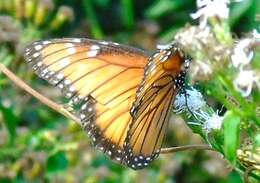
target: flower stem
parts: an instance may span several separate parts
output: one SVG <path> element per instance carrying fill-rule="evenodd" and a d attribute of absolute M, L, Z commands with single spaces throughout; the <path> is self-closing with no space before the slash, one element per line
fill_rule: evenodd
<path fill-rule="evenodd" d="M 18 86 L 30 94 L 43 103 L 54 110 L 71 119 L 80 124 L 80 119 L 79 119 L 63 107 L 65 106 L 56 103 L 44 96 L 35 90 L 33 89 L 19 78 L 8 69 L 2 64 L 0 62 L 0 71 L 1 71 L 11 80 Z"/>
<path fill-rule="evenodd" d="M 201 144 L 198 144 L 194 145 L 187 145 L 175 147 L 163 148 L 161 151 L 162 154 L 172 153 L 181 151 L 192 150 L 207 150 L 214 151 L 214 149 L 207 145 Z"/>

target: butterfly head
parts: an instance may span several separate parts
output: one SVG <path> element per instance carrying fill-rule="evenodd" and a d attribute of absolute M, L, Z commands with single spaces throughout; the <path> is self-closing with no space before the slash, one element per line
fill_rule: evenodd
<path fill-rule="evenodd" d="M 159 51 L 152 57 L 159 59 L 162 64 L 164 70 L 170 73 L 174 76 L 176 76 L 181 73 L 186 73 L 187 69 L 189 68 L 189 64 L 191 60 L 189 56 L 183 51 L 177 43 L 175 43 L 171 44 L 162 46 L 158 46 Z"/>

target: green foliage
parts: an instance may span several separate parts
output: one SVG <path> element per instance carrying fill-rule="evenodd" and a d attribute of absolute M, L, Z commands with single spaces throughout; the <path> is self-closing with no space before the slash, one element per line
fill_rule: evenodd
<path fill-rule="evenodd" d="M 188 0 L 180 1 L 162 0 L 160 1 L 155 1 L 153 5 L 146 10 L 146 13 L 145 13 L 147 17 L 152 18 L 154 19 L 159 18 L 168 14 L 171 14 L 172 12 L 180 10 L 182 8 L 190 3 Z"/>
<path fill-rule="evenodd" d="M 47 166 L 48 172 L 53 173 L 58 172 L 56 171 L 61 171 L 65 170 L 68 166 L 68 161 L 66 157 L 66 154 L 63 152 L 58 152 L 48 157 L 47 164 Z"/>
<path fill-rule="evenodd" d="M 0 101 L 2 101 L 2 103 L 0 103 L 0 110 L 2 113 L 3 119 L 7 128 L 9 135 L 10 146 L 11 145 L 13 145 L 16 135 L 16 127 L 18 122 L 18 118 L 17 117 L 14 113 L 13 108 L 12 106 L 8 106 L 8 104 L 4 104 L 4 102 L 0 97 Z"/>
<path fill-rule="evenodd" d="M 239 133 L 240 127 L 240 118 L 236 115 L 231 112 L 227 112 L 225 117 L 224 120 L 224 149 L 226 157 L 231 163 L 235 165 L 236 159 L 236 152 L 240 145 L 240 131 Z"/>

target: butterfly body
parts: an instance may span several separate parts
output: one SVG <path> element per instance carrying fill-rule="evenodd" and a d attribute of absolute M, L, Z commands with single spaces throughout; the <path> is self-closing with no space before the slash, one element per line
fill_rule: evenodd
<path fill-rule="evenodd" d="M 35 42 L 26 49 L 25 58 L 39 76 L 61 89 L 65 96 L 71 99 L 72 103 L 81 105 L 79 116 L 83 126 L 90 138 L 94 146 L 102 151 L 111 158 L 134 169 L 140 169 L 146 167 L 152 160 L 158 156 L 168 123 L 172 107 L 172 103 L 177 93 L 183 86 L 185 76 L 189 61 L 183 52 L 175 45 L 160 50 L 151 56 L 140 50 L 110 42 L 98 41 L 86 39 L 57 39 Z"/>

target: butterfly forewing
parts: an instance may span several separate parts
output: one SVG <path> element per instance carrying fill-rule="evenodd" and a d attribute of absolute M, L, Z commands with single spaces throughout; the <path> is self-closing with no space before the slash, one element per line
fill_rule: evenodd
<path fill-rule="evenodd" d="M 124 151 L 123 146 L 130 123 L 133 120 L 129 112 L 135 99 L 136 92 L 142 80 L 144 73 L 144 67 L 148 61 L 148 57 L 143 51 L 129 47 L 110 42 L 102 42 L 85 39 L 54 39 L 52 40 L 38 41 L 26 48 L 25 57 L 28 62 L 39 76 L 60 88 L 66 97 L 70 98 L 75 103 L 82 103 L 80 114 L 82 124 L 91 138 L 93 144 L 110 156 L 113 159 L 121 161 Z"/>
<path fill-rule="evenodd" d="M 125 145 L 126 153 L 125 160 L 126 164 L 134 169 L 140 169 L 145 167 L 159 154 L 164 137 L 167 128 L 172 107 L 172 103 L 177 93 L 182 86 L 185 73 L 182 68 L 182 66 L 185 60 L 180 54 L 177 49 L 170 48 L 167 50 L 162 50 L 151 58 L 145 70 L 145 76 L 138 90 L 136 99 L 132 108 L 131 113 L 133 117 L 127 136 Z"/>

